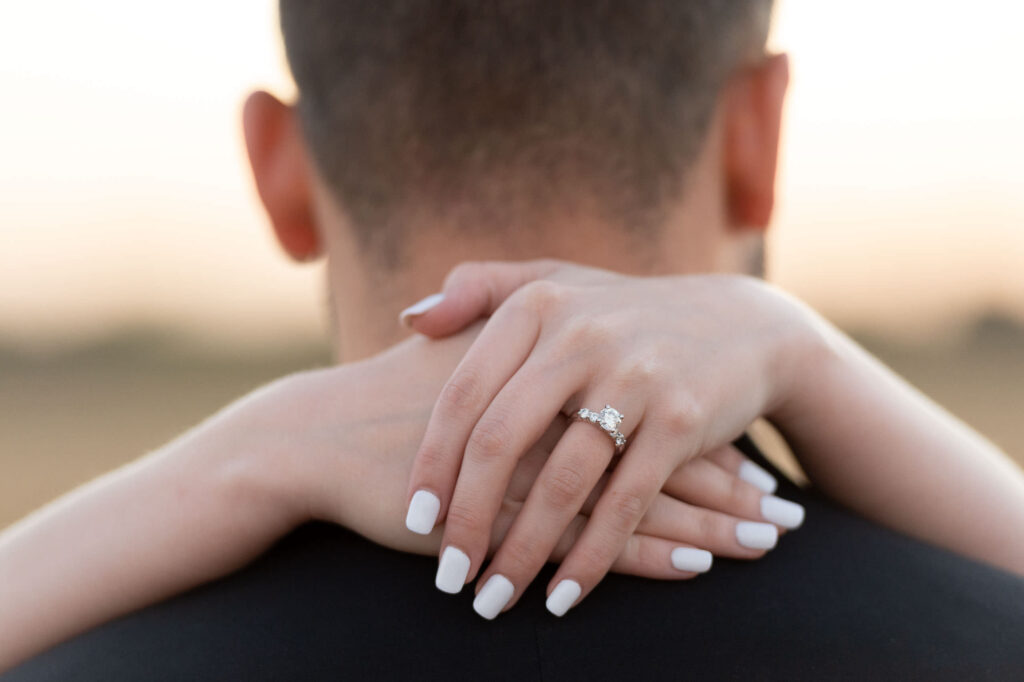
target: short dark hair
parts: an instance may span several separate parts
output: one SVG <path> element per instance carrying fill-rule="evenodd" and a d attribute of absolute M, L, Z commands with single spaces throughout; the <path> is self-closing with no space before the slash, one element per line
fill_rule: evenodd
<path fill-rule="evenodd" d="M 346 211 L 364 245 L 395 245 L 403 228 L 424 211 L 439 219 L 494 228 L 530 222 L 547 211 L 582 210 L 636 229 L 657 223 L 684 183 L 686 171 L 698 153 L 721 86 L 741 61 L 764 51 L 773 0 L 280 0 L 280 16 L 287 56 L 298 90 L 298 113 L 315 165 Z"/>

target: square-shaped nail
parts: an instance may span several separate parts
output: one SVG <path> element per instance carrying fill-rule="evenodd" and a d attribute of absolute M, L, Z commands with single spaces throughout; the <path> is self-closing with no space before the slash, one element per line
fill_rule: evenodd
<path fill-rule="evenodd" d="M 755 486 L 763 492 L 772 493 L 776 490 L 778 483 L 774 476 L 766 470 L 750 460 L 742 462 L 738 474 L 739 478 Z"/>
<path fill-rule="evenodd" d="M 803 506 L 797 503 L 783 499 L 773 495 L 764 495 L 761 500 L 760 505 L 762 517 L 766 520 L 788 529 L 798 528 L 803 522 L 805 515 L 805 510 Z"/>
<path fill-rule="evenodd" d="M 441 556 L 435 579 L 435 585 L 439 590 L 451 594 L 456 594 L 460 592 L 465 583 L 471 564 L 470 557 L 454 546 L 447 546 Z"/>
<path fill-rule="evenodd" d="M 514 586 L 504 575 L 496 574 L 490 577 L 476 597 L 473 603 L 473 609 L 485 619 L 492 620 L 499 614 L 514 594 Z"/>
<path fill-rule="evenodd" d="M 546 600 L 546 608 L 553 614 L 559 617 L 563 616 L 573 605 L 579 597 L 582 591 L 581 587 L 578 582 L 570 579 L 563 579 L 558 584 Z"/>
<path fill-rule="evenodd" d="M 426 490 L 418 490 L 413 496 L 407 511 L 406 525 L 409 530 L 419 534 L 427 535 L 432 531 L 440 509 L 440 500 L 436 495 Z"/>
<path fill-rule="evenodd" d="M 776 545 L 778 537 L 778 530 L 776 526 L 770 523 L 750 522 L 740 522 L 736 524 L 736 535 L 737 541 L 741 546 L 753 549 L 771 549 Z"/>
<path fill-rule="evenodd" d="M 702 549 L 687 547 L 678 547 L 672 550 L 670 557 L 671 563 L 675 569 L 682 571 L 702 573 L 708 571 L 711 567 L 713 559 L 711 552 Z"/>

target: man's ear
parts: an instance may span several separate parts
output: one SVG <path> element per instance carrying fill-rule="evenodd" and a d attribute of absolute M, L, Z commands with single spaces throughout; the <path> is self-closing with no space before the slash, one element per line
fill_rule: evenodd
<path fill-rule="evenodd" d="M 770 56 L 737 74 L 727 88 L 724 111 L 724 163 L 729 217 L 732 224 L 740 228 L 767 229 L 773 208 L 783 103 L 789 79 L 789 68 L 787 54 Z"/>
<path fill-rule="evenodd" d="M 243 107 L 243 126 L 248 155 L 258 194 L 271 222 L 280 245 L 296 261 L 314 260 L 322 252 L 313 212 L 311 188 L 307 157 L 293 108 L 265 91 L 257 91 L 249 95 Z"/>

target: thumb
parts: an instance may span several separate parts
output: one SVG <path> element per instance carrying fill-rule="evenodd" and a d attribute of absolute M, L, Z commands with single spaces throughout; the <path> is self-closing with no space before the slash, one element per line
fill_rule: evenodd
<path fill-rule="evenodd" d="M 459 331 L 478 319 L 490 315 L 516 290 L 529 282 L 547 277 L 563 265 L 558 260 L 544 259 L 518 262 L 500 261 L 470 262 L 459 264 L 447 274 L 442 292 L 427 297 L 402 311 L 399 318 L 402 323 L 420 333 L 435 338 L 446 336 Z"/>

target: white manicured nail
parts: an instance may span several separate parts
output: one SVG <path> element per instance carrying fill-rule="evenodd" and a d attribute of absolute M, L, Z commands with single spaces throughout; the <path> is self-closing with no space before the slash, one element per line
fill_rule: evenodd
<path fill-rule="evenodd" d="M 778 537 L 778 530 L 775 525 L 769 523 L 751 522 L 739 522 L 736 526 L 736 534 L 737 542 L 742 546 L 753 549 L 771 549 L 776 545 Z"/>
<path fill-rule="evenodd" d="M 579 597 L 582 591 L 581 586 L 576 581 L 567 579 L 559 582 L 546 601 L 546 606 L 547 610 L 556 616 L 561 617 L 569 610 Z"/>
<path fill-rule="evenodd" d="M 407 510 L 406 525 L 409 530 L 422 535 L 428 534 L 432 531 L 440 509 L 440 500 L 435 494 L 425 490 L 418 490 L 414 495 Z"/>
<path fill-rule="evenodd" d="M 768 493 L 773 493 L 777 487 L 777 481 L 773 475 L 752 461 L 747 460 L 742 463 L 739 470 L 739 478 L 753 485 L 762 491 Z"/>
<path fill-rule="evenodd" d="M 471 564 L 470 557 L 454 546 L 447 546 L 442 554 L 438 567 L 435 580 L 435 585 L 439 590 L 451 594 L 456 594 L 460 592 L 465 583 Z"/>
<path fill-rule="evenodd" d="M 485 619 L 492 620 L 498 615 L 514 594 L 514 586 L 507 578 L 500 574 L 496 574 L 490 577 L 473 602 L 473 609 Z"/>
<path fill-rule="evenodd" d="M 701 573 L 708 571 L 712 564 L 713 558 L 711 552 L 701 549 L 685 547 L 677 547 L 671 551 L 671 562 L 674 567 L 681 571 L 689 571 Z"/>
<path fill-rule="evenodd" d="M 444 293 L 436 293 L 426 297 L 402 311 L 399 316 L 401 323 L 408 325 L 412 317 L 425 313 L 440 303 L 444 298 Z"/>
<path fill-rule="evenodd" d="M 805 510 L 803 506 L 797 503 L 780 498 L 773 495 L 764 495 L 760 503 L 761 513 L 764 519 L 778 525 L 788 529 L 798 528 L 804 520 Z"/>

